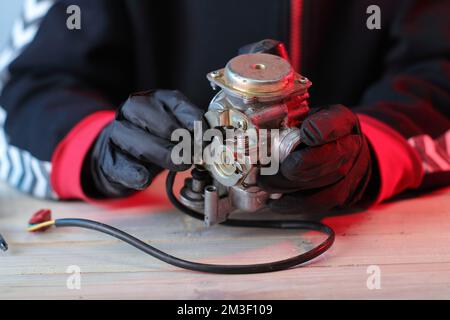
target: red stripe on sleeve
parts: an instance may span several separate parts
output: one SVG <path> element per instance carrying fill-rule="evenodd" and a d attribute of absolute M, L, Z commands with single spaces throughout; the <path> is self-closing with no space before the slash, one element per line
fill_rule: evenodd
<path fill-rule="evenodd" d="M 300 71 L 301 47 L 301 27 L 303 0 L 291 0 L 290 29 L 290 56 L 292 65 L 294 69 L 298 72 Z"/>
<path fill-rule="evenodd" d="M 60 199 L 80 199 L 93 204 L 114 208 L 118 208 L 142 206 L 146 207 L 150 206 L 154 209 L 171 207 L 165 192 L 164 175 L 159 175 L 153 182 L 149 189 L 135 193 L 128 197 L 117 199 L 93 199 L 86 195 L 82 188 L 81 179 L 82 168 L 84 160 L 92 145 L 104 127 L 105 127 L 114 119 L 115 111 L 100 111 L 86 117 L 73 128 L 60 143 L 57 147 L 53 155 L 52 160 L 51 183 L 56 193 Z M 180 188 L 182 180 L 175 184 Z"/>
<path fill-rule="evenodd" d="M 54 190 L 60 199 L 79 199 L 88 200 L 81 186 L 81 174 L 83 162 L 87 153 L 101 131 L 106 126 L 114 119 L 115 112 L 111 111 L 101 111 L 90 115 L 84 119 L 74 127 L 64 139 L 60 142 L 52 156 L 52 160 L 51 183 Z"/>
<path fill-rule="evenodd" d="M 420 157 L 416 150 L 408 144 L 407 140 L 396 131 L 387 125 L 369 116 L 359 114 L 362 130 L 370 143 L 373 149 L 377 159 L 380 178 L 380 189 L 375 203 L 378 203 L 395 195 L 407 189 L 419 187 L 423 179 L 424 173 Z"/>

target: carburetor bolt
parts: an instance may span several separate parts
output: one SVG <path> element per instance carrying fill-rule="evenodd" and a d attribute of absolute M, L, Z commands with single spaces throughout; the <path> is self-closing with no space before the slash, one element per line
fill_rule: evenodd
<path fill-rule="evenodd" d="M 220 72 L 218 71 L 214 71 L 210 73 L 213 78 L 218 78 L 216 77 L 220 76 Z"/>
<path fill-rule="evenodd" d="M 243 120 L 239 120 L 241 121 L 238 121 L 237 125 L 239 129 L 246 130 L 247 128 L 247 123 Z"/>
<path fill-rule="evenodd" d="M 257 98 L 255 97 L 246 96 L 245 98 L 244 96 L 242 100 L 244 104 L 253 104 L 257 102 Z"/>
<path fill-rule="evenodd" d="M 235 138 L 237 150 L 236 150 L 238 155 L 245 156 L 249 155 L 249 138 L 242 130 L 238 130 L 237 132 L 236 130 L 236 136 Z"/>

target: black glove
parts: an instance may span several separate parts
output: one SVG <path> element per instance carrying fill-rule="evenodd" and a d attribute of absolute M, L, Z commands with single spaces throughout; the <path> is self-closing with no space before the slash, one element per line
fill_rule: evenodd
<path fill-rule="evenodd" d="M 244 54 L 263 53 L 276 55 L 288 60 L 288 56 L 287 52 L 283 43 L 279 41 L 271 39 L 265 39 L 260 41 L 243 46 L 239 49 L 238 54 Z"/>
<path fill-rule="evenodd" d="M 282 213 L 309 213 L 347 207 L 360 200 L 366 188 L 371 175 L 371 157 L 369 147 L 365 137 L 361 132 L 357 116 L 349 109 L 341 105 L 334 105 L 328 107 L 313 109 L 300 127 L 302 144 L 281 163 L 279 172 L 275 175 L 260 176 L 259 181 L 260 186 L 267 191 L 287 193 L 280 199 L 271 201 L 269 205 L 272 210 Z"/>
<path fill-rule="evenodd" d="M 132 94 L 117 112 L 115 120 L 104 129 L 99 136 L 85 162 L 82 179 L 85 192 L 92 197 L 120 197 L 125 196 L 136 190 L 141 190 L 149 186 L 155 176 L 165 168 L 174 171 L 187 170 L 192 165 L 188 164 L 175 165 L 171 160 L 171 151 L 175 143 L 170 140 L 172 132 L 178 128 L 186 128 L 192 132 L 194 127 L 194 121 L 202 121 L 203 111 L 188 101 L 186 97 L 178 91 L 161 90 Z"/>

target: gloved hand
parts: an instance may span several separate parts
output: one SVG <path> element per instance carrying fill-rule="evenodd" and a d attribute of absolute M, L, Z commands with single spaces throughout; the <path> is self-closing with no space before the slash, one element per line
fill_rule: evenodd
<path fill-rule="evenodd" d="M 174 171 L 180 171 L 189 169 L 191 165 L 187 164 L 175 165 L 171 160 L 171 149 L 176 144 L 170 141 L 172 132 L 178 128 L 186 128 L 192 132 L 194 127 L 194 121 L 202 121 L 203 111 L 189 101 L 184 95 L 177 91 L 163 90 L 156 90 L 131 95 L 117 112 L 115 120 L 102 130 L 85 162 L 82 179 L 85 192 L 92 197 L 120 197 L 125 196 L 136 190 L 142 190 L 149 186 L 155 176 L 165 168 Z"/>
<path fill-rule="evenodd" d="M 239 49 L 238 54 L 244 54 L 263 53 L 276 55 L 281 57 L 287 60 L 289 60 L 287 52 L 285 47 L 283 43 L 279 41 L 271 39 L 265 39 L 260 41 L 243 46 Z"/>
<path fill-rule="evenodd" d="M 313 109 L 301 125 L 301 145 L 281 163 L 279 172 L 275 175 L 260 176 L 259 185 L 267 191 L 287 193 L 280 199 L 271 201 L 269 205 L 273 211 L 283 213 L 307 213 L 325 211 L 336 208 L 343 208 L 351 205 L 361 199 L 371 176 L 371 157 L 369 147 L 365 137 L 361 132 L 357 116 L 349 109 L 341 105 L 335 105 L 327 107 Z"/>

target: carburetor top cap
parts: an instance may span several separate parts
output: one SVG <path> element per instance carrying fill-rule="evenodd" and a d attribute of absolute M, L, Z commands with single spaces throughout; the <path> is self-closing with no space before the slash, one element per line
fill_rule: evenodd
<path fill-rule="evenodd" d="M 246 54 L 237 56 L 228 62 L 225 68 L 224 73 L 225 80 L 229 86 L 236 90 L 243 92 L 254 93 L 270 93 L 282 91 L 288 86 L 292 84 L 294 79 L 294 71 L 289 63 L 283 58 L 273 55 L 272 54 Z"/>
<path fill-rule="evenodd" d="M 228 62 L 225 68 L 208 73 L 207 77 L 213 88 L 220 87 L 228 94 L 249 101 L 258 101 L 262 102 L 269 101 L 275 101 L 295 93 L 300 94 L 305 93 L 312 83 L 306 78 L 295 72 L 288 61 L 275 55 L 260 53 L 255 54 L 246 54 L 237 56 Z"/>

